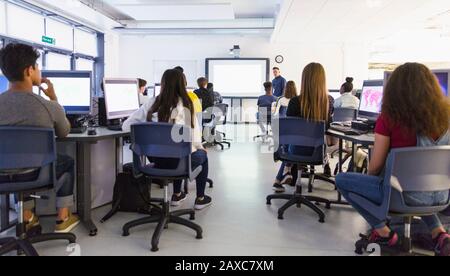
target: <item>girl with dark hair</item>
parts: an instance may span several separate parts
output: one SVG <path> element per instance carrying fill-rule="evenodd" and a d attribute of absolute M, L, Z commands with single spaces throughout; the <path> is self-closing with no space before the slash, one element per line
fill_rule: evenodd
<path fill-rule="evenodd" d="M 387 226 L 386 221 L 377 219 L 357 204 L 348 196 L 351 191 L 377 203 L 382 203 L 382 192 L 383 178 L 379 176 L 383 170 L 390 150 L 394 148 L 415 147 L 425 138 L 431 140 L 433 144 L 446 145 L 450 144 L 449 124 L 450 120 L 450 101 L 444 97 L 437 79 L 427 67 L 421 64 L 413 63 L 408 63 L 401 66 L 392 74 L 385 88 L 381 115 L 377 122 L 373 155 L 369 168 L 369 176 L 356 174 L 341 174 L 336 177 L 336 185 L 343 195 L 371 226 L 373 230 L 369 238 L 369 242 L 389 246 L 396 246 L 399 241 L 398 235 Z M 450 256 L 450 236 L 443 227 L 438 215 L 422 217 L 423 222 L 429 227 L 435 244 L 436 254 L 443 256 Z M 410 206 L 430 206 L 443 205 L 448 202 L 449 196 L 448 190 L 429 194 L 424 192 L 405 194 L 405 202 L 411 202 Z"/>
<path fill-rule="evenodd" d="M 354 88 L 353 83 L 353 78 L 349 77 L 346 79 L 346 83 L 343 84 L 340 89 L 341 97 L 335 100 L 334 106 L 335 108 L 339 108 L 358 109 L 360 104 L 360 100 L 352 94 Z"/>

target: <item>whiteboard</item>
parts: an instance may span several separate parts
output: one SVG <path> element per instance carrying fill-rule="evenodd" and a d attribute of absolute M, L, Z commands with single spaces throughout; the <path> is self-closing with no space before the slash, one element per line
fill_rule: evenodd
<path fill-rule="evenodd" d="M 187 79 L 188 85 L 189 86 L 197 87 L 197 79 L 200 77 L 197 72 L 198 68 L 197 64 L 198 66 L 197 60 L 156 60 L 153 62 L 154 82 L 159 84 L 163 75 L 166 70 L 176 68 L 174 67 L 180 66 L 184 68 L 184 73 Z"/>
<path fill-rule="evenodd" d="M 269 59 L 207 59 L 207 75 L 210 82 L 214 83 L 215 90 L 224 96 L 233 97 L 258 97 L 265 93 L 263 85 L 269 79 Z"/>

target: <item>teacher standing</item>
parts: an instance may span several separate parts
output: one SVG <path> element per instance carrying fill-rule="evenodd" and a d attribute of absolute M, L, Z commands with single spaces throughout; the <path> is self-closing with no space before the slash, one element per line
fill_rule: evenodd
<path fill-rule="evenodd" d="M 279 68 L 278 67 L 274 67 L 273 69 L 274 79 L 272 82 L 273 88 L 273 95 L 278 98 L 283 96 L 286 85 L 286 79 L 281 76 L 281 72 Z"/>

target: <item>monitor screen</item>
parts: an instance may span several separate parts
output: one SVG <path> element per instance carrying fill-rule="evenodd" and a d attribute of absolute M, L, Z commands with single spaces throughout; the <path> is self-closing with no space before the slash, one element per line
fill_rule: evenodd
<path fill-rule="evenodd" d="M 104 91 L 106 107 L 107 115 L 107 119 L 111 120 L 114 119 L 119 119 L 128 117 L 134 112 L 140 108 L 139 100 L 138 83 L 138 79 L 104 79 Z"/>
<path fill-rule="evenodd" d="M 450 71 L 433 71 L 437 78 L 444 94 L 445 96 L 449 96 L 449 91 L 448 93 L 449 87 L 449 79 Z"/>
<path fill-rule="evenodd" d="M 159 96 L 161 91 L 161 84 L 155 84 L 154 91 L 154 96 L 155 98 Z"/>
<path fill-rule="evenodd" d="M 89 114 L 91 110 L 92 84 L 92 73 L 89 71 L 42 71 L 42 77 L 50 80 L 54 86 L 55 92 L 58 98 L 58 102 L 63 106 L 67 114 L 71 115 L 84 114 Z M 41 96 L 48 99 L 43 92 L 39 92 Z M 33 93 L 37 93 L 39 89 L 35 88 Z"/>
<path fill-rule="evenodd" d="M 341 97 L 341 95 L 340 90 L 329 90 L 329 95 L 333 97 L 334 100 L 339 99 L 337 98 Z"/>
<path fill-rule="evenodd" d="M 9 85 L 8 81 L 5 76 L 1 75 L 0 76 L 0 94 L 4 93 L 7 89 L 8 90 Z"/>
<path fill-rule="evenodd" d="M 373 118 L 378 116 L 381 112 L 382 102 L 383 98 L 384 84 L 384 80 L 377 80 L 373 81 L 365 81 L 364 84 L 361 95 L 360 107 L 359 112 L 359 116 Z"/>

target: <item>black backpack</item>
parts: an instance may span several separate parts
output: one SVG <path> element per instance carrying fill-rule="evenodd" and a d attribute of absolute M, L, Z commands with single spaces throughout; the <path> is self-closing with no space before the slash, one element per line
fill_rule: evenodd
<path fill-rule="evenodd" d="M 124 172 L 119 174 L 116 179 L 113 196 L 112 209 L 101 221 L 102 224 L 108 220 L 118 212 L 124 212 L 146 214 L 150 214 L 151 209 L 149 185 L 147 178 L 143 176 L 139 178 L 135 178 L 133 174 L 132 164 L 126 164 L 124 167 Z"/>

